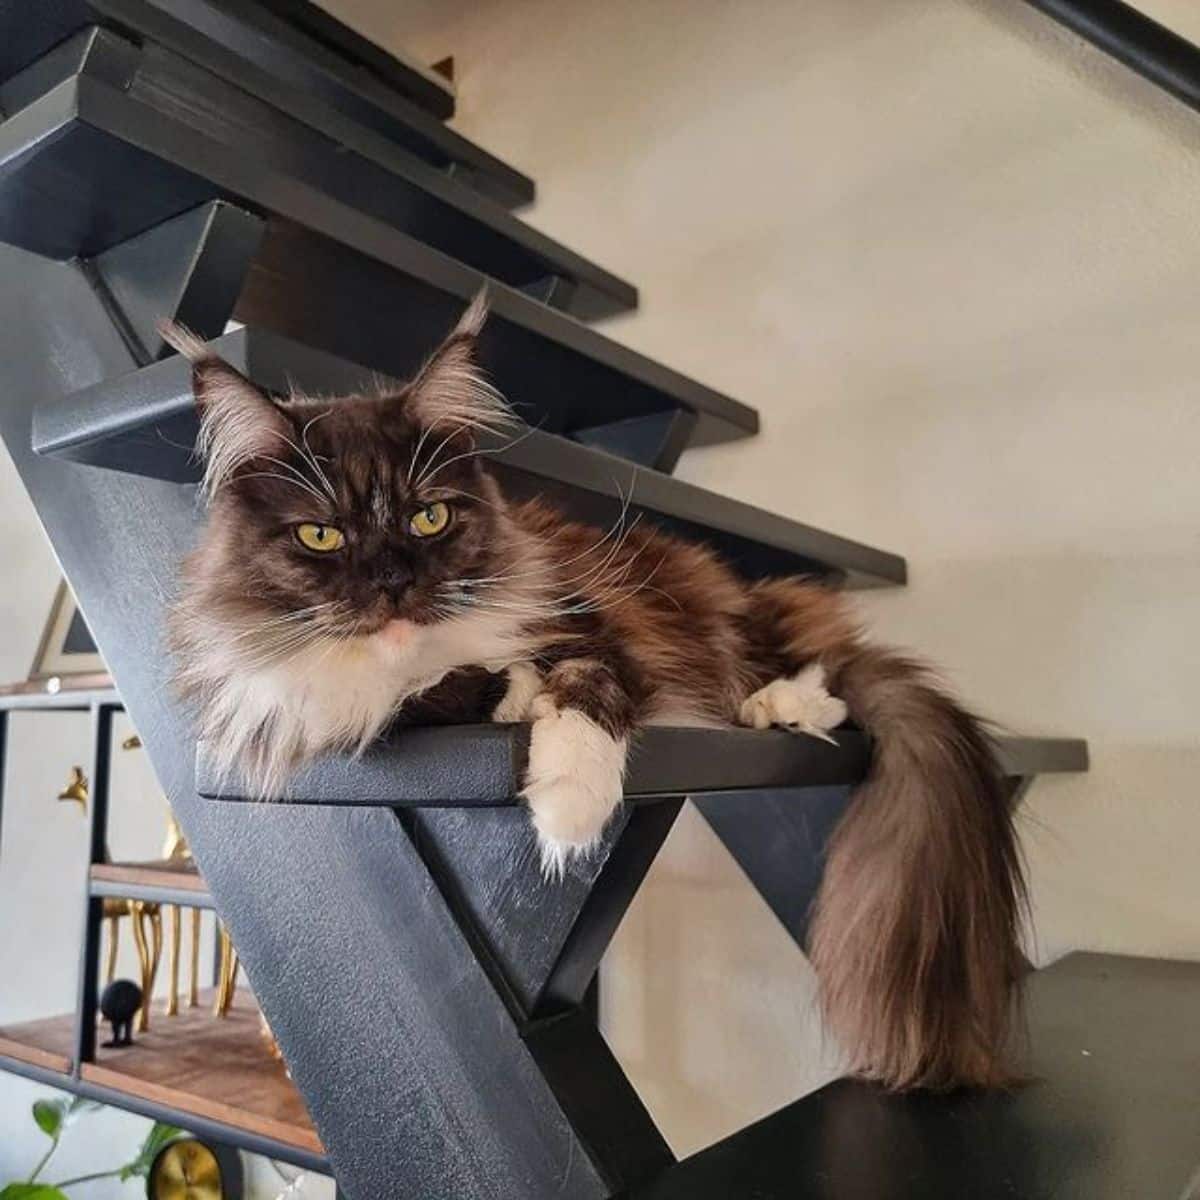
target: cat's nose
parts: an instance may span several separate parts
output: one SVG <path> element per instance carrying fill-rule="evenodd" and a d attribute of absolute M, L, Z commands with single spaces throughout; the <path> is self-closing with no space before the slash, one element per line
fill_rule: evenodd
<path fill-rule="evenodd" d="M 401 564 L 397 564 L 386 569 L 379 575 L 379 584 L 383 592 L 394 601 L 399 601 L 405 595 L 413 581 L 413 573 L 408 567 Z"/>

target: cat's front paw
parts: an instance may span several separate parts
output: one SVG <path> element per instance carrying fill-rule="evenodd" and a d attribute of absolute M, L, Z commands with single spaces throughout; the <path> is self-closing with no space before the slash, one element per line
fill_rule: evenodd
<path fill-rule="evenodd" d="M 496 723 L 518 723 L 530 720 L 533 716 L 532 703 L 542 690 L 542 677 L 530 663 L 514 663 L 506 669 L 507 687 L 504 695 L 492 714 L 492 721 Z"/>
<path fill-rule="evenodd" d="M 842 700 L 831 695 L 826 689 L 824 668 L 818 663 L 812 663 L 793 677 L 777 679 L 754 693 L 743 703 L 740 713 L 741 724 L 763 730 L 776 725 L 833 742 L 828 732 L 844 722 L 848 714 L 847 706 Z"/>
<path fill-rule="evenodd" d="M 622 798 L 626 743 L 611 736 L 577 709 L 557 709 L 545 692 L 531 705 L 537 718 L 532 725 L 528 769 L 523 793 L 536 829 L 544 874 L 549 879 L 561 879 L 570 857 L 592 849 Z"/>

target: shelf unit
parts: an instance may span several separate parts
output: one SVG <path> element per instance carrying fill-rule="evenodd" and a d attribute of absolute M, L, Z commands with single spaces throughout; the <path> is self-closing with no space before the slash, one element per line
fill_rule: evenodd
<path fill-rule="evenodd" d="M 199 1007 L 189 1008 L 185 998 L 177 1016 L 157 1015 L 149 1030 L 137 1034 L 131 1047 L 107 1048 L 103 1045 L 104 1024 L 95 1010 L 103 899 L 116 897 L 209 910 L 214 903 L 194 863 L 168 860 L 110 863 L 101 860 L 106 841 L 113 716 L 125 707 L 115 689 L 76 691 L 0 694 L 0 835 L 4 810 L 5 754 L 10 714 L 26 712 L 89 713 L 92 719 L 89 818 L 90 857 L 84 890 L 86 936 L 81 952 L 77 1011 L 0 1027 L 0 1068 L 60 1089 L 172 1123 L 252 1152 L 328 1173 L 324 1152 L 299 1093 L 280 1062 L 268 1049 L 254 1002 L 240 994 L 224 1018 L 213 1016 L 213 992 L 201 991 Z"/>
<path fill-rule="evenodd" d="M 199 1008 L 182 1008 L 178 1017 L 159 1017 L 148 1031 L 136 1035 L 134 1045 L 111 1050 L 98 1043 L 93 1061 L 77 1063 L 73 1057 L 78 1015 L 72 1013 L 0 1028 L 0 1068 L 60 1089 L 173 1123 L 247 1150 L 327 1173 L 324 1151 L 299 1094 L 264 1038 L 256 1006 L 239 997 L 225 1018 L 212 1017 L 212 993 L 204 991 Z"/>

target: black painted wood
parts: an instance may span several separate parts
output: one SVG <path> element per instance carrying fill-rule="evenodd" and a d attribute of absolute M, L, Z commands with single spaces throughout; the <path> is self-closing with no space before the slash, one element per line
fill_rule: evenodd
<path fill-rule="evenodd" d="M 576 430 L 572 436 L 579 442 L 640 463 L 655 470 L 669 474 L 674 470 L 679 458 L 691 439 L 696 417 L 686 409 L 678 408 Z"/>
<path fill-rule="evenodd" d="M 717 793 L 692 797 L 698 809 L 799 947 L 806 947 L 810 911 L 822 879 L 826 845 L 852 798 L 852 788 L 831 786 L 806 790 L 801 796 L 789 789 L 767 790 L 751 793 Z"/>
<path fill-rule="evenodd" d="M 5 247 L 0 254 L 0 428 L 130 712 L 287 1058 L 344 1190 L 354 1200 L 433 1195 L 502 1200 L 566 1196 L 600 1200 L 608 1191 L 397 818 L 386 808 L 202 804 L 193 787 L 193 740 L 185 715 L 172 700 L 163 642 L 163 607 L 180 553 L 193 538 L 196 514 L 192 490 L 135 476 L 96 471 L 36 456 L 29 449 L 32 397 L 49 400 L 132 369 L 133 359 L 81 270 Z"/>
<path fill-rule="evenodd" d="M 617 522 L 627 504 L 629 522 L 643 515 L 658 525 L 692 539 L 709 541 L 747 576 L 795 573 L 841 576 L 853 587 L 903 583 L 906 566 L 901 558 L 703 490 L 659 472 L 634 468 L 609 454 L 532 428 L 506 438 L 485 438 L 511 495 L 545 495 L 577 519 L 606 528 Z M 181 359 L 173 358 L 38 409 L 35 419 L 34 441 L 38 452 L 182 482 L 197 480 L 200 466 L 192 453 L 196 424 L 189 369 Z M 315 393 L 344 394 L 371 384 L 372 373 L 362 367 L 261 331 L 243 330 L 216 340 L 215 349 L 265 388 L 285 392 L 290 381 Z M 576 396 L 564 400 L 573 407 L 562 419 L 572 425 L 589 420 Z"/>
<path fill-rule="evenodd" d="M 512 805 L 521 785 L 521 766 L 528 741 L 528 727 L 491 725 L 404 729 L 370 747 L 360 757 L 334 756 L 318 760 L 290 780 L 272 803 L 406 807 L 483 808 Z M 836 747 L 815 738 L 783 732 L 662 727 L 644 730 L 632 749 L 625 785 L 627 799 L 636 802 L 665 802 L 681 795 L 791 787 L 823 787 L 858 783 L 867 769 L 870 751 L 866 737 L 853 731 L 841 731 Z M 202 796 L 227 801 L 246 800 L 247 794 L 237 778 L 223 778 L 202 748 L 197 760 L 197 789 Z"/>
<path fill-rule="evenodd" d="M 526 1042 L 611 1190 L 616 1192 L 650 1179 L 675 1162 L 674 1155 L 607 1045 L 590 1014 L 576 1008 L 539 1022 L 525 1032 Z"/>
<path fill-rule="evenodd" d="M 848 1081 L 834 1083 L 669 1170 L 653 1183 L 629 1193 L 628 1200 L 1125 1200 L 1187 1200 L 1195 1195 L 1200 1159 L 1200 1108 L 1195 1099 L 1200 1070 L 1200 964 L 1088 954 L 1073 954 L 1029 978 L 1028 1016 L 1033 1083 L 1011 1094 L 889 1095 L 870 1085 Z"/>
<path fill-rule="evenodd" d="M 1117 60 L 1192 108 L 1200 111 L 1200 47 L 1154 20 L 1138 9 L 1119 0 L 1026 0 L 1031 4 Z"/>
<path fill-rule="evenodd" d="M 553 272 L 570 279 L 578 286 L 571 311 L 595 317 L 636 307 L 636 289 L 512 216 L 503 207 L 455 183 L 441 172 L 383 139 L 348 125 L 326 134 L 153 42 L 137 47 L 127 44 L 133 70 L 124 90 L 113 89 L 90 69 L 91 54 L 77 73 L 0 125 L 0 195 L 7 196 L 18 159 L 24 176 L 34 170 L 42 204 L 23 221 L 0 223 L 0 238 L 40 253 L 59 254 L 64 232 L 54 210 L 85 178 L 91 188 L 94 227 L 82 245 L 68 246 L 67 253 L 94 253 L 176 213 L 171 206 L 175 178 L 181 171 L 207 178 L 207 194 L 250 205 L 261 204 L 262 183 L 270 180 L 312 190 L 332 202 L 382 222 L 515 287 Z M 102 134 L 112 153 L 122 152 L 121 174 L 101 155 L 92 155 L 83 168 L 75 143 L 85 135 L 93 139 Z M 138 228 L 121 212 L 121 183 L 126 192 L 146 190 L 145 214 Z M 120 41 L 104 31 L 96 39 L 97 47 Z M 110 224 L 120 230 L 106 242 L 102 234 Z"/>
<path fill-rule="evenodd" d="M 85 266 L 113 318 L 126 334 L 135 357 L 142 364 L 172 353 L 160 337 L 157 326 L 164 318 L 178 321 L 200 337 L 217 337 L 223 332 L 265 228 L 261 219 L 221 201 L 210 201 L 100 254 Z"/>
<path fill-rule="evenodd" d="M 285 48 L 312 61 L 313 78 L 319 70 L 339 78 L 346 89 L 363 91 L 370 82 L 425 109 L 434 119 L 445 120 L 454 114 L 454 93 L 451 84 L 430 70 L 399 59 L 362 37 L 308 0 L 230 0 L 220 6 L 232 17 L 213 35 L 229 51 L 256 62 L 272 47 L 279 57 Z M 50 0 L 0 0 L 0 80 L 17 72 L 87 25 L 103 24 L 140 35 L 163 33 L 154 19 L 168 13 L 199 25 L 206 0 Z M 264 48 L 262 41 L 270 35 L 278 45 Z M 272 27 L 262 19 L 272 13 L 277 17 Z"/>
<path fill-rule="evenodd" d="M 258 0 L 261 4 L 354 64 L 363 68 L 421 104 L 437 117 L 446 120 L 454 115 L 454 87 L 448 80 L 433 69 L 404 57 L 391 54 L 344 23 L 337 20 L 326 6 L 307 0 Z M 244 4 L 244 0 L 224 0 L 235 12 Z"/>
<path fill-rule="evenodd" d="M 626 834 L 611 850 L 606 867 L 589 894 L 544 983 L 539 1003 L 543 1011 L 575 1007 L 585 1012 L 592 1025 L 598 1024 L 599 1004 L 598 972 L 601 960 L 646 875 L 673 826 L 683 802 L 682 797 L 636 808 L 629 814 Z"/>
<path fill-rule="evenodd" d="M 346 75 L 344 60 L 297 33 L 279 17 L 260 5 L 212 0 L 97 0 L 96 5 L 76 4 L 76 20 L 105 21 L 113 31 L 126 30 L 139 40 L 151 39 L 303 121 L 307 125 L 372 157 L 380 137 L 508 208 L 532 202 L 536 191 L 532 180 L 453 131 L 434 116 L 361 69 Z M 19 84 L 27 102 L 46 89 L 35 90 L 31 82 L 46 73 L 47 65 L 65 58 L 64 48 L 78 45 L 83 28 L 32 62 L 21 74 L 29 77 Z M 11 14 L 0 3 L 0 32 L 12 36 Z M 12 112 L 15 105 L 4 102 L 5 77 L 0 73 L 0 111 Z"/>
<path fill-rule="evenodd" d="M 507 999 L 514 1018 L 523 1024 L 536 1010 L 549 976 L 598 879 L 607 873 L 614 852 L 629 833 L 630 812 L 618 812 L 591 855 L 571 861 L 561 881 L 549 886 L 544 879 L 532 825 L 524 811 L 511 806 L 499 809 L 459 808 L 417 808 L 405 813 L 415 846 L 501 994 Z"/>
<path fill-rule="evenodd" d="M 315 211 L 304 227 L 282 219 L 271 220 L 263 248 L 234 314 L 245 325 L 278 333 L 403 378 L 411 375 L 485 281 L 413 242 L 359 236 L 370 231 L 351 219 L 340 223 L 337 240 L 314 232 Z M 575 413 L 592 425 L 682 406 L 698 416 L 691 445 L 726 441 L 758 432 L 757 415 L 749 407 L 642 356 L 522 293 L 487 282 L 492 312 L 480 342 L 482 363 L 526 418 L 551 432 L 563 431 L 567 417 Z"/>
<path fill-rule="evenodd" d="M 339 52 L 321 48 L 262 5 L 247 5 L 237 0 L 151 0 L 152 9 L 142 0 L 106 0 L 127 12 L 132 8 L 143 14 L 138 27 L 160 43 L 330 136 L 373 158 L 380 148 L 374 134 L 398 146 L 475 191 L 510 209 L 533 202 L 536 193 L 533 180 L 451 129 L 420 106 L 379 81 L 370 71 L 356 70 L 348 77 Z M 228 47 L 239 25 L 255 35 L 238 41 L 236 51 Z"/>
<path fill-rule="evenodd" d="M 360 757 L 333 756 L 319 760 L 293 777 L 272 803 L 406 807 L 484 808 L 511 804 L 519 789 L 528 740 L 527 725 L 467 725 L 399 730 L 368 748 Z M 632 749 L 626 779 L 626 799 L 636 802 L 667 801 L 678 796 L 846 786 L 861 781 L 869 764 L 870 746 L 864 735 L 848 728 L 837 732 L 837 744 L 782 731 L 653 727 L 642 731 Z M 1074 739 L 1000 738 L 998 745 L 1002 765 L 1010 776 L 1087 770 L 1087 743 Z M 198 793 L 212 800 L 243 801 L 248 795 L 237 778 L 222 777 L 201 744 L 195 769 Z"/>

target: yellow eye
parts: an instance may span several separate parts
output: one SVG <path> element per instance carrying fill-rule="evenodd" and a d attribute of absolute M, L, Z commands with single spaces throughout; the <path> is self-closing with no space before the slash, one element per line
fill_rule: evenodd
<path fill-rule="evenodd" d="M 410 518 L 409 529 L 417 537 L 432 537 L 444 531 L 450 523 L 451 511 L 446 502 L 434 501 L 419 510 Z"/>
<path fill-rule="evenodd" d="M 339 529 L 331 526 L 312 523 L 305 523 L 296 526 L 296 536 L 301 544 L 312 551 L 324 553 L 339 550 L 345 545 L 345 537 Z"/>

